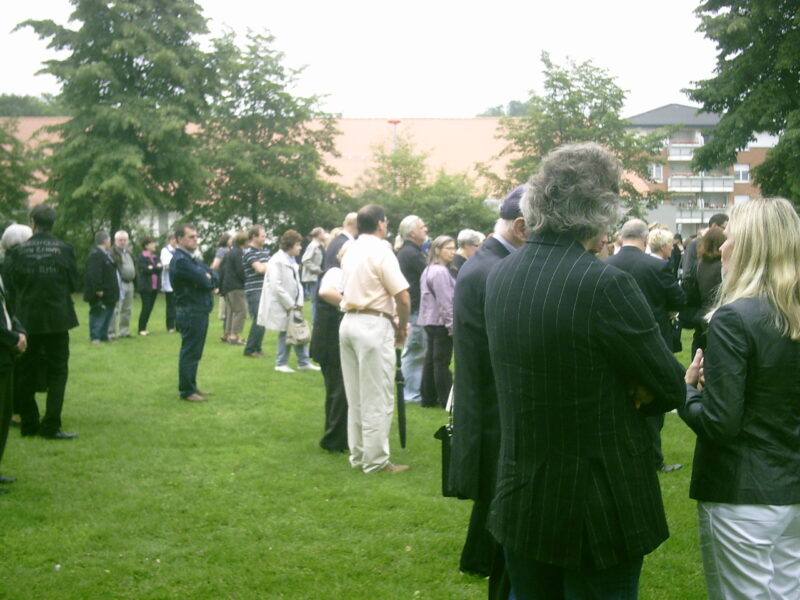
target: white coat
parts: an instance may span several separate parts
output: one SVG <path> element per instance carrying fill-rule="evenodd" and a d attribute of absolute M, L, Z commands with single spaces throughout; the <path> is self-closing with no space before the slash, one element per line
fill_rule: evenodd
<path fill-rule="evenodd" d="M 281 249 L 268 261 L 264 280 L 257 318 L 257 323 L 267 329 L 277 331 L 287 331 L 289 312 L 293 306 L 302 306 L 304 299 L 303 291 L 299 276 L 296 260 Z"/>

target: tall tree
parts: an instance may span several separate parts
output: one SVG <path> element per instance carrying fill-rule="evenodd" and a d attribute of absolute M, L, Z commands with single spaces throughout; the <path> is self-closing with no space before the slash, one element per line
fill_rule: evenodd
<path fill-rule="evenodd" d="M 686 91 L 692 99 L 701 103 L 705 111 L 723 114 L 710 140 L 693 155 L 696 170 L 735 163 L 738 152 L 754 139 L 754 133 L 763 132 L 779 136 L 778 144 L 768 152 L 766 161 L 753 170 L 754 178 L 765 194 L 785 196 L 800 205 L 800 116 L 800 11 L 796 0 L 706 0 L 695 10 L 701 19 L 700 28 L 708 39 L 716 41 L 718 53 L 715 77 L 694 83 L 696 87 Z"/>
<path fill-rule="evenodd" d="M 257 223 L 264 224 L 270 232 L 278 233 L 289 226 L 305 231 L 320 223 L 314 220 L 328 218 L 318 213 L 340 201 L 341 193 L 337 186 L 323 179 L 322 174 L 331 175 L 336 172 L 325 163 L 325 155 L 335 155 L 335 120 L 318 109 L 319 98 L 294 96 L 292 90 L 299 72 L 283 65 L 283 54 L 273 47 L 274 38 L 270 35 L 250 33 L 244 50 L 239 50 L 231 33 L 215 41 L 215 66 L 220 78 L 220 93 L 213 98 L 201 136 L 205 160 L 211 169 L 210 201 L 196 206 L 194 212 L 217 230 Z"/>
<path fill-rule="evenodd" d="M 17 125 L 15 119 L 1 119 L 0 124 L 0 221 L 21 220 L 27 207 L 27 201 L 29 193 L 28 187 L 34 183 L 33 168 L 33 153 L 16 137 Z"/>
<path fill-rule="evenodd" d="M 605 146 L 620 158 L 625 169 L 647 180 L 649 164 L 661 161 L 660 153 L 666 132 L 660 131 L 645 135 L 638 134 L 628 128 L 627 123 L 620 115 L 626 95 L 608 72 L 588 62 L 576 63 L 569 60 L 567 66 L 556 65 L 546 52 L 540 57 L 544 67 L 544 94 L 540 96 L 533 92 L 527 103 L 527 114 L 519 117 L 506 116 L 500 121 L 501 135 L 509 142 L 499 156 L 509 156 L 505 179 L 493 175 L 485 165 L 481 165 L 481 172 L 494 183 L 495 192 L 501 194 L 526 181 L 535 173 L 543 156 L 562 144 L 594 141 Z M 641 194 L 630 181 L 624 181 L 622 190 L 629 214 L 641 215 L 643 203 L 652 206 L 663 197 L 659 193 Z"/>
<path fill-rule="evenodd" d="M 202 196 L 203 169 L 195 151 L 196 141 L 187 130 L 188 124 L 201 122 L 206 104 L 204 94 L 215 86 L 206 54 L 200 50 L 197 35 L 206 32 L 206 23 L 197 4 L 191 0 L 69 0 L 75 8 L 69 21 L 78 23 L 78 29 L 69 29 L 50 20 L 26 21 L 17 27 L 31 26 L 41 38 L 49 38 L 49 47 L 70 53 L 63 60 L 47 60 L 43 71 L 54 75 L 62 85 L 60 99 L 73 115 L 71 119 L 51 129 L 59 135 L 46 162 L 50 195 L 59 204 L 61 227 L 108 226 L 114 230 L 134 220 L 145 207 L 181 210 Z"/>

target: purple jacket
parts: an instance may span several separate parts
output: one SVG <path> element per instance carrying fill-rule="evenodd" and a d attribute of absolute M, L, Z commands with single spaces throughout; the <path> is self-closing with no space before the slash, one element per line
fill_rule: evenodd
<path fill-rule="evenodd" d="M 420 281 L 421 300 L 418 321 L 418 325 L 434 325 L 445 326 L 452 335 L 453 324 L 453 302 L 455 286 L 455 279 L 448 268 L 440 264 L 434 264 L 426 267 L 421 276 Z"/>

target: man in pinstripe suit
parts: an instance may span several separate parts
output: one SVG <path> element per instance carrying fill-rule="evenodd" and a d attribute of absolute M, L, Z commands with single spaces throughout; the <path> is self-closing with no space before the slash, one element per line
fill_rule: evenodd
<path fill-rule="evenodd" d="M 516 599 L 589 598 L 636 599 L 642 559 L 669 536 L 644 415 L 669 411 L 684 399 L 683 370 L 663 341 L 646 300 L 630 275 L 596 259 L 590 251 L 617 220 L 621 166 L 615 157 L 595 143 L 563 146 L 547 156 L 523 197 L 522 210 L 532 235 L 524 247 L 497 264 L 487 280 L 485 311 L 490 351 L 500 407 L 501 443 L 496 493 L 490 510 L 489 529 L 503 547 Z"/>

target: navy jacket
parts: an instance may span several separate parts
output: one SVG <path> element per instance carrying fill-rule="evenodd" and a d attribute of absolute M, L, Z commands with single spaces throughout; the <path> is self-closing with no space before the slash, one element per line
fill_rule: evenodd
<path fill-rule="evenodd" d="M 11 249 L 4 263 L 4 281 L 10 310 L 18 317 L 29 335 L 57 333 L 62 333 L 77 326 L 78 322 L 71 294 L 78 290 L 77 268 L 73 247 L 48 232 L 37 232 L 27 241 Z"/>
<path fill-rule="evenodd" d="M 213 291 L 218 285 L 217 275 L 207 266 L 196 259 L 182 248 L 178 247 L 173 256 L 169 270 L 171 283 L 175 294 L 176 311 L 208 314 L 213 308 Z"/>

